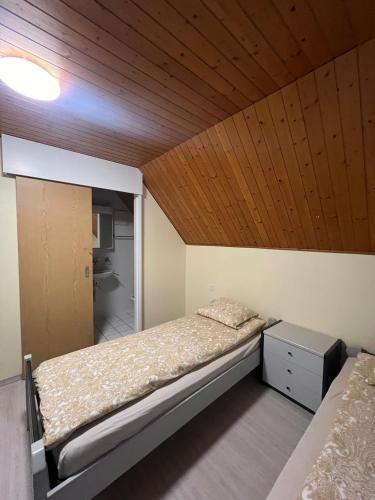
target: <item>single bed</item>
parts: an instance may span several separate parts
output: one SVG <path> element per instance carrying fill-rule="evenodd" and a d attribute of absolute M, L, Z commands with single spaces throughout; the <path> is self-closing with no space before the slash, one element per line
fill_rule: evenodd
<path fill-rule="evenodd" d="M 148 424 L 162 415 L 221 374 L 259 349 L 260 339 L 259 333 L 236 348 L 214 360 L 176 380 L 158 389 L 139 400 L 126 406 L 115 414 L 106 417 L 101 421 L 90 425 L 78 431 L 70 438 L 62 444 L 53 449 L 53 453 L 57 467 L 59 479 L 64 479 L 78 472 L 89 465 L 116 446 L 120 442 L 124 441 L 141 430 Z"/>
<path fill-rule="evenodd" d="M 39 408 L 40 400 L 31 371 L 31 356 L 25 356 L 25 374 L 26 378 L 28 426 L 30 431 L 34 496 L 35 500 L 50 498 L 63 500 L 90 499 L 116 479 L 237 382 L 260 365 L 260 334 L 265 322 L 254 318 L 254 323 L 258 326 L 252 335 L 242 338 L 236 329 L 236 344 L 198 367 L 133 401 L 92 422 L 78 428 L 65 439 L 55 445 L 46 447 L 42 438 L 43 433 L 42 418 Z M 202 325 L 209 325 L 208 329 L 231 334 L 233 330 L 225 331 L 227 327 L 209 318 L 203 318 L 199 320 Z M 187 322 L 197 320 L 186 317 L 175 321 L 178 326 Z"/>
<path fill-rule="evenodd" d="M 300 498 L 301 492 L 307 477 L 311 471 L 323 448 L 330 430 L 337 415 L 337 410 L 348 385 L 348 380 L 357 359 L 349 357 L 346 361 L 340 373 L 332 383 L 327 393 L 310 424 L 279 476 L 266 500 L 288 500 Z"/>

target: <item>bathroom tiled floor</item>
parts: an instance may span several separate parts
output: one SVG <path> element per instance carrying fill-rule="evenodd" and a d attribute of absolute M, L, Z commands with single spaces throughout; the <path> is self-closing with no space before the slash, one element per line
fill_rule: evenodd
<path fill-rule="evenodd" d="M 114 315 L 110 317 L 104 318 L 100 318 L 95 321 L 95 344 L 97 344 L 125 336 L 134 333 L 134 316 L 130 313 L 125 312 L 120 315 Z"/>

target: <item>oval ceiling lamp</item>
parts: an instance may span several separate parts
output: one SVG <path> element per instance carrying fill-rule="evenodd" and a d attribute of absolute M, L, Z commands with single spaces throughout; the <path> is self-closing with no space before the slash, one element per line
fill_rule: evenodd
<path fill-rule="evenodd" d="M 51 101 L 57 99 L 60 94 L 60 86 L 58 80 L 42 67 L 24 58 L 9 56 L 5 56 L 0 59 L 0 79 L 8 86 L 15 91 L 29 98 L 46 101 Z"/>

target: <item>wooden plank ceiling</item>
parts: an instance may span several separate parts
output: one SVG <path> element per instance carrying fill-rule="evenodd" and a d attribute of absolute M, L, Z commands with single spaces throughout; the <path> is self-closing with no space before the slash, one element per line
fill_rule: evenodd
<path fill-rule="evenodd" d="M 0 83 L 0 131 L 9 134 L 135 166 L 142 165 L 211 126 L 258 101 L 375 35 L 374 0 L 209 0 L 0 0 L 0 55 L 21 55 L 40 62 L 61 80 L 63 91 L 61 98 L 53 103 L 33 102 L 18 96 Z"/>
<path fill-rule="evenodd" d="M 193 244 L 305 249 L 362 252 L 375 252 L 375 39 L 372 39 L 234 115 L 217 124 L 142 167 L 147 185 L 186 243 Z"/>
<path fill-rule="evenodd" d="M 0 132 L 143 168 L 147 185 L 187 243 L 375 252 L 374 108 L 375 66 L 374 38 L 375 34 L 375 0 L 0 0 L 0 55 L 20 55 L 39 62 L 61 80 L 62 96 L 51 104 L 22 98 L 0 83 Z"/>

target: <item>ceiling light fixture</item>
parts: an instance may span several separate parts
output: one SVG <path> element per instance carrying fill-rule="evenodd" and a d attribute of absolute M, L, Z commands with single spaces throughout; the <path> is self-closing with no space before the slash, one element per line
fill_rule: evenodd
<path fill-rule="evenodd" d="M 57 99 L 60 94 L 60 86 L 58 80 L 42 67 L 26 59 L 18 57 L 13 57 L 5 56 L 0 59 L 0 78 L 4 83 L 15 91 L 27 97 L 39 100 L 50 101 Z"/>

